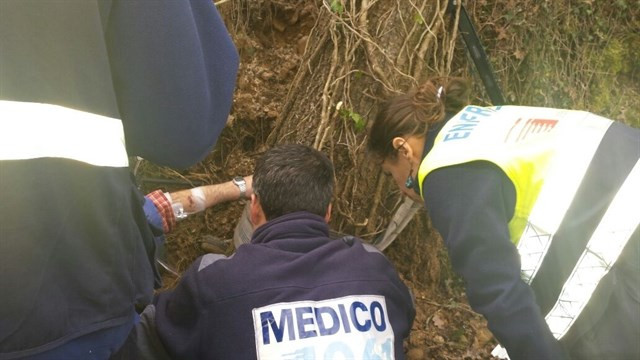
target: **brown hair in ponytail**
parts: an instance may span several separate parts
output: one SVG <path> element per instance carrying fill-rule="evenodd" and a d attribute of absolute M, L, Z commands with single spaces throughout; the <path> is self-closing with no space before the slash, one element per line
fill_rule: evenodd
<path fill-rule="evenodd" d="M 382 160 L 395 156 L 392 140 L 396 137 L 413 136 L 424 136 L 431 125 L 442 121 L 447 113 L 455 114 L 468 104 L 470 89 L 468 82 L 462 78 L 454 78 L 434 77 L 404 94 L 396 96 L 386 101 L 378 112 L 370 129 L 367 147 L 372 154 Z M 442 89 L 438 95 L 441 85 Z"/>

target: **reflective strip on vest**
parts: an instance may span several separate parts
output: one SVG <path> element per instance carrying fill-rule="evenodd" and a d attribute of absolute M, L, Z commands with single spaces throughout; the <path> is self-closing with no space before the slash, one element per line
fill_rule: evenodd
<path fill-rule="evenodd" d="M 0 132 L 2 139 L 0 143 L 0 160 L 23 160 L 48 157 L 71 159 L 98 166 L 119 167 L 128 167 L 128 162 L 123 127 L 120 120 L 50 104 L 8 101 L 0 100 Z"/>
<path fill-rule="evenodd" d="M 544 184 L 529 215 L 525 229 L 517 242 L 517 246 L 521 259 L 521 276 L 524 281 L 530 284 L 538 271 L 551 242 L 576 194 L 578 188 L 596 151 L 604 133 L 605 127 L 602 132 L 582 132 L 580 137 L 571 138 L 570 141 L 558 142 L 555 146 L 562 147 L 553 153 L 555 157 L 544 176 Z"/>
<path fill-rule="evenodd" d="M 565 283 L 558 299 L 551 311 L 547 314 L 546 319 L 551 331 L 558 340 L 563 337 L 567 332 L 589 300 L 600 280 L 606 275 L 618 258 L 633 233 L 640 223 L 640 161 L 638 161 L 617 193 L 590 239 L 578 262 L 574 268 L 569 278 Z"/>

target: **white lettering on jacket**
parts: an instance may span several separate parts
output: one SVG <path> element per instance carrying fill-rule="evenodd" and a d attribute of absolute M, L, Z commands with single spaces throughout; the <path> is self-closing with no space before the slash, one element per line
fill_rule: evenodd
<path fill-rule="evenodd" d="M 388 318 L 385 297 L 376 295 L 356 295 L 320 301 L 302 301 L 273 304 L 252 310 L 257 353 L 258 359 L 291 358 L 318 359 L 333 358 L 371 358 L 394 359 L 394 334 Z"/>
<path fill-rule="evenodd" d="M 486 117 L 491 115 L 494 111 L 489 109 L 475 106 L 467 106 L 462 114 L 448 131 L 445 136 L 443 142 L 462 139 L 469 137 L 479 122 L 481 117 Z"/>

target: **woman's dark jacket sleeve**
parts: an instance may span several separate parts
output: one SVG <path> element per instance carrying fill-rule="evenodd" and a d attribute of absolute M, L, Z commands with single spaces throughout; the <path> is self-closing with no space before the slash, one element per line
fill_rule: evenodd
<path fill-rule="evenodd" d="M 507 350 L 511 359 L 555 359 L 564 358 L 561 347 L 552 335 L 536 303 L 532 290 L 520 277 L 520 260 L 516 247 L 511 243 L 507 224 L 513 214 L 515 203 L 515 191 L 513 185 L 503 172 L 493 165 L 484 161 L 439 169 L 428 175 L 423 184 L 425 203 L 434 226 L 441 234 L 448 250 L 453 268 L 465 280 L 468 299 L 473 309 L 487 318 L 489 328 L 498 340 Z"/>

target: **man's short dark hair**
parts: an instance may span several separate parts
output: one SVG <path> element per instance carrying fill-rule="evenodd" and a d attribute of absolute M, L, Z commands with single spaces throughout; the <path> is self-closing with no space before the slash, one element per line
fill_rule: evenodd
<path fill-rule="evenodd" d="M 267 151 L 257 160 L 253 177 L 253 190 L 259 200 L 267 220 L 298 211 L 307 211 L 324 217 L 332 197 L 334 184 L 334 172 L 332 163 L 325 154 L 308 146 L 297 144 L 288 144 L 275 147 Z"/>

